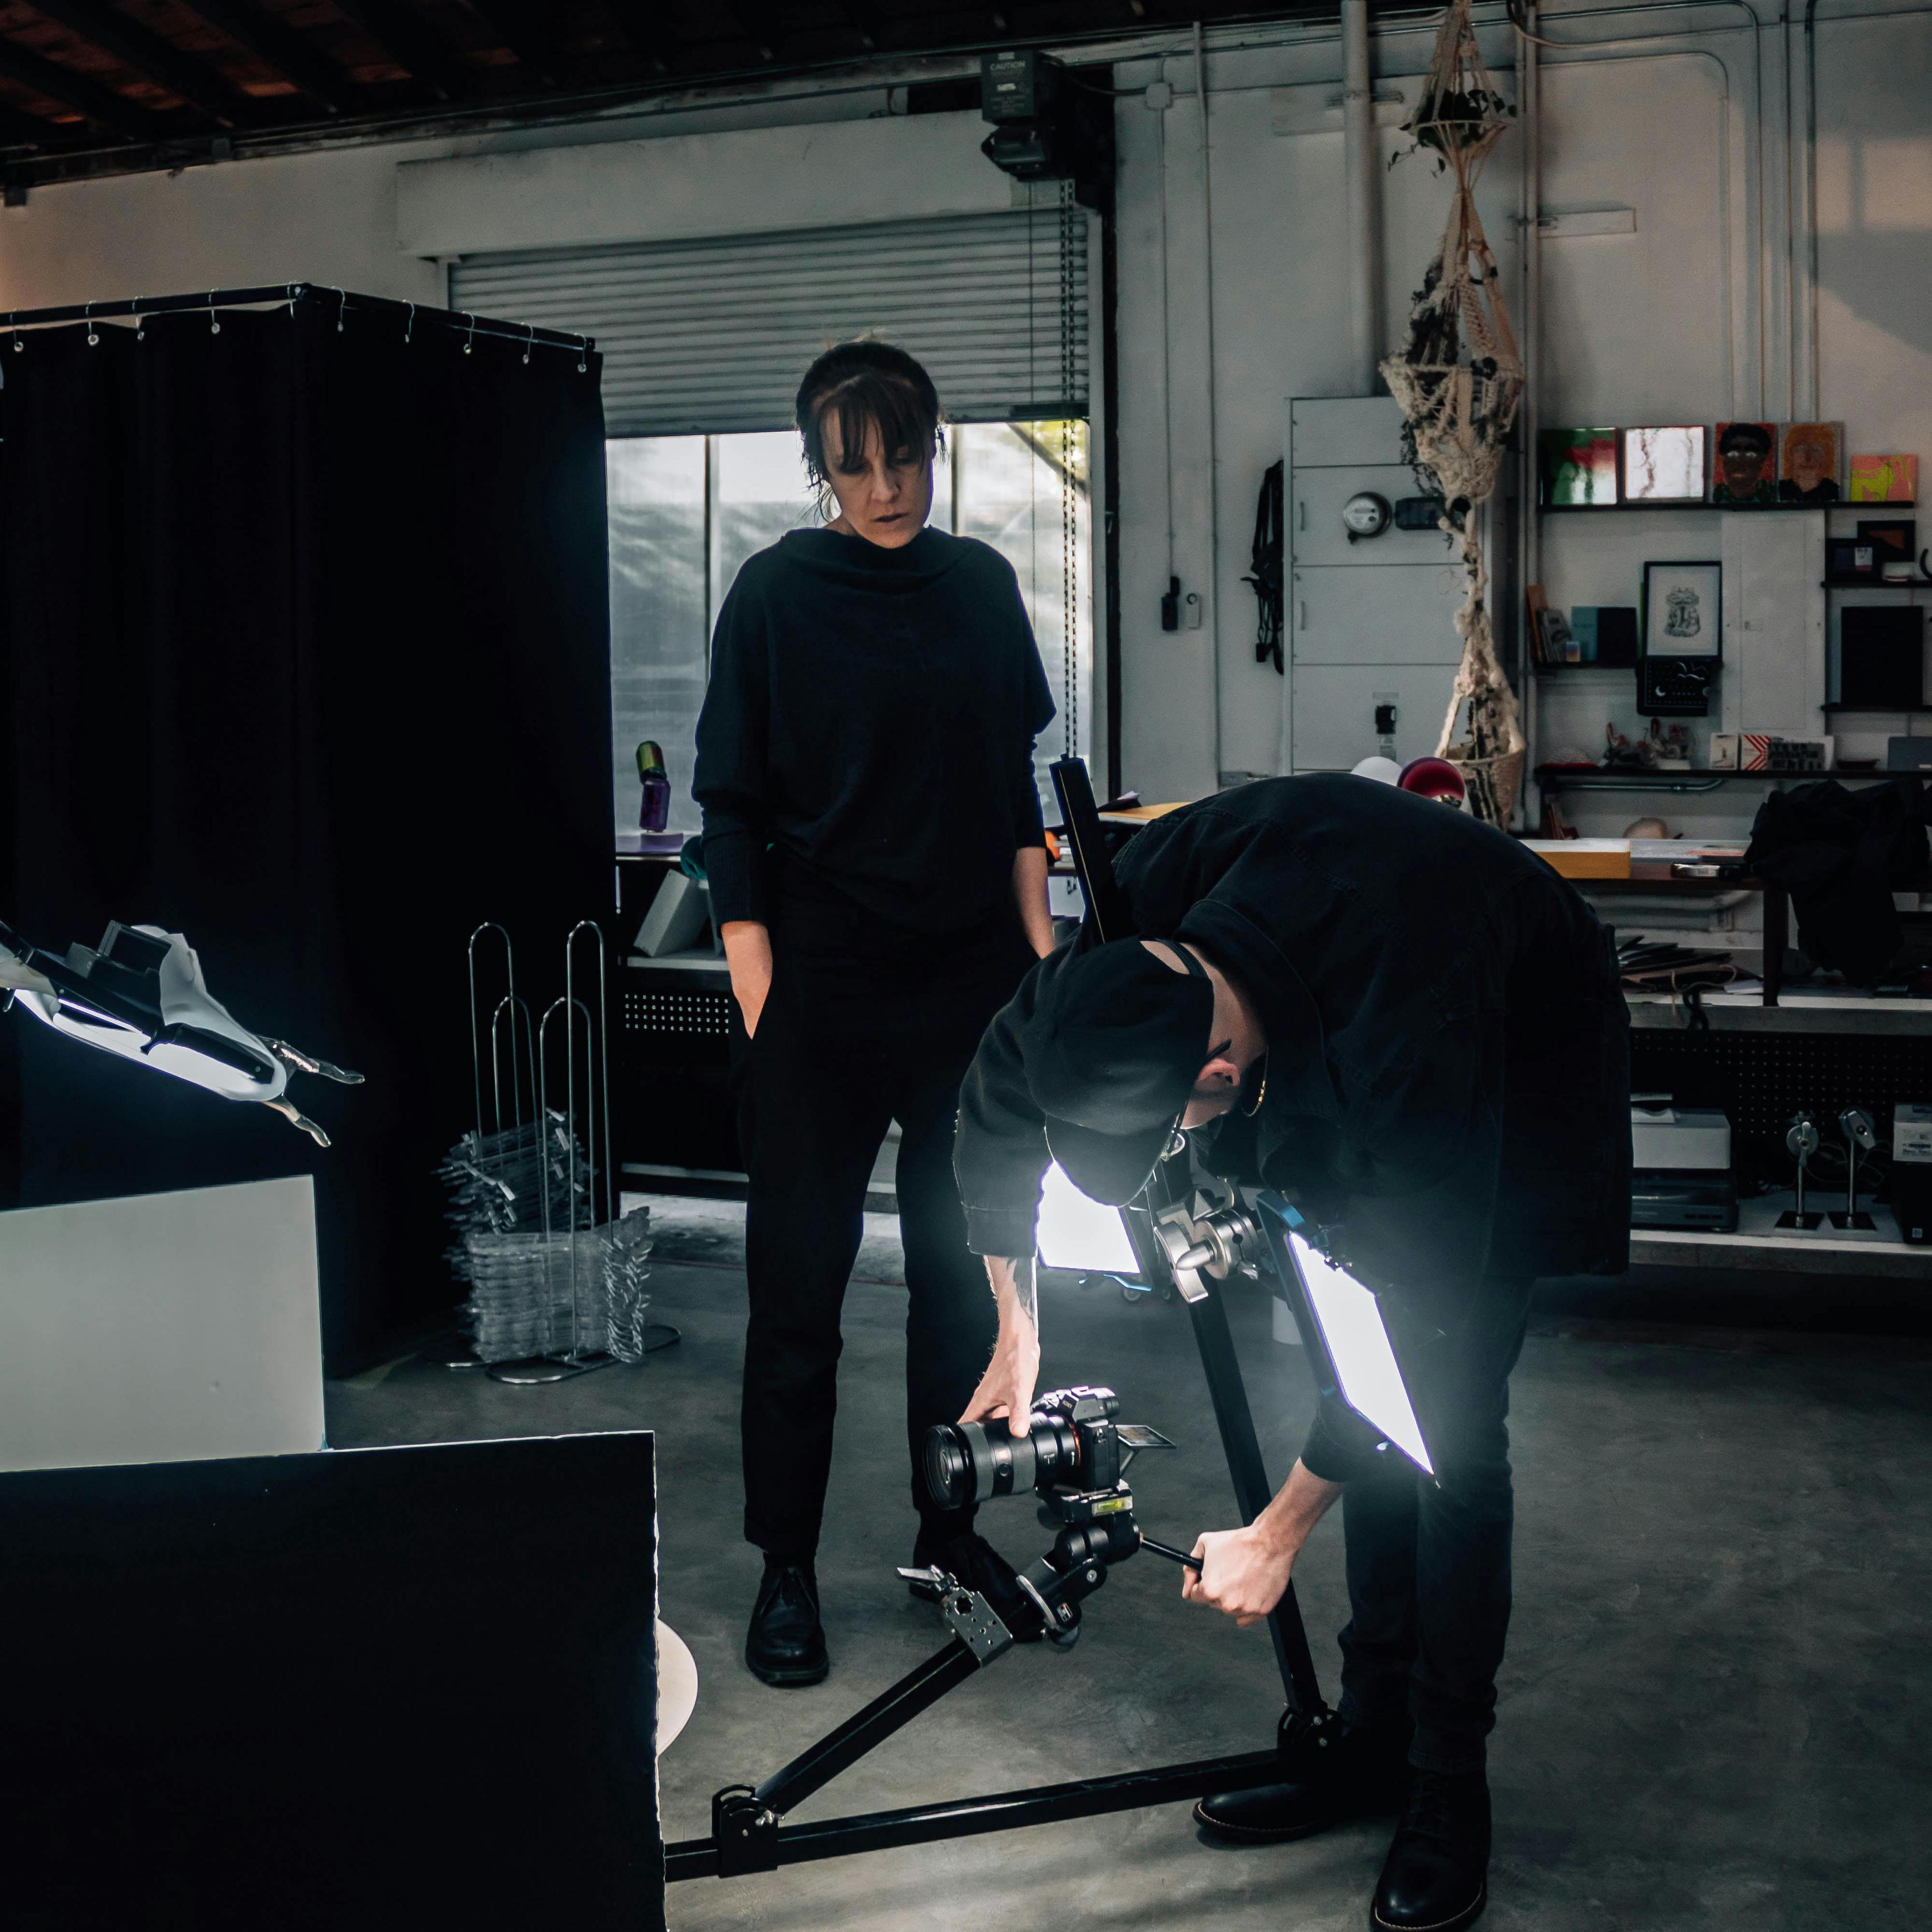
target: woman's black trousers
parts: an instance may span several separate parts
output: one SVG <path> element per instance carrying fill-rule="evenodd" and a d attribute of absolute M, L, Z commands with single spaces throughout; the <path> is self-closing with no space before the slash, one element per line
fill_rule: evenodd
<path fill-rule="evenodd" d="M 964 934 L 938 937 L 890 926 L 821 888 L 808 895 L 792 884 L 773 920 L 774 981 L 754 1039 L 738 1046 L 739 1126 L 749 1180 L 746 1250 L 750 1304 L 742 1409 L 746 1539 L 776 1558 L 809 1563 L 818 1540 L 832 1448 L 842 1301 L 862 1235 L 864 1196 L 890 1122 L 902 1126 L 896 1180 L 907 1291 L 906 1418 L 914 1500 L 924 1521 L 946 1536 L 969 1526 L 972 1512 L 940 1512 L 923 1496 L 917 1470 L 925 1430 L 958 1418 L 988 1363 L 998 1324 L 982 1262 L 969 1251 L 951 1163 L 958 1087 L 988 1022 L 1011 995 L 1032 958 L 1010 912 Z"/>

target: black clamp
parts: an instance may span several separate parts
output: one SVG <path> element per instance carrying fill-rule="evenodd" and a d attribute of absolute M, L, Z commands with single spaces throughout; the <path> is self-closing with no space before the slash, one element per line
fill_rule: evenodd
<path fill-rule="evenodd" d="M 715 1793 L 712 1801 L 712 1836 L 717 1851 L 718 1876 L 726 1878 L 778 1870 L 778 1815 L 762 1802 L 754 1788 L 748 1786 L 729 1786 Z"/>
<path fill-rule="evenodd" d="M 1010 1630 L 982 1596 L 962 1586 L 949 1575 L 942 1586 L 941 1610 L 946 1625 L 982 1667 L 1012 1647 L 1014 1639 Z"/>

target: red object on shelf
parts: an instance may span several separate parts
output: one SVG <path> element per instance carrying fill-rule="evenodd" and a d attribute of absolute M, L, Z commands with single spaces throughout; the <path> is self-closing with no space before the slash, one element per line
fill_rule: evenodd
<path fill-rule="evenodd" d="M 1461 806 L 1466 800 L 1466 788 L 1462 773 L 1447 760 L 1432 756 L 1411 760 L 1402 770 L 1397 782 L 1399 788 L 1424 796 Z"/>

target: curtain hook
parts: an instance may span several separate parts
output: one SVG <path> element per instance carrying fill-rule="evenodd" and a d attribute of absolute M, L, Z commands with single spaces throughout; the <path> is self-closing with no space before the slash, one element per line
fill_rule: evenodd
<path fill-rule="evenodd" d="M 18 328 L 16 320 L 17 311 L 9 311 L 8 326 L 11 334 L 12 345 L 15 352 L 24 352 L 24 339 Z"/>
<path fill-rule="evenodd" d="M 221 330 L 215 305 L 217 291 L 212 290 L 208 292 L 208 305 L 211 321 L 211 335 L 218 335 Z"/>
<path fill-rule="evenodd" d="M 534 325 L 526 325 L 526 347 L 521 359 L 524 364 L 527 367 L 530 362 L 534 338 Z"/>
<path fill-rule="evenodd" d="M 338 333 L 344 332 L 346 312 L 346 290 L 338 288 L 338 292 L 339 298 L 338 326 Z"/>
<path fill-rule="evenodd" d="M 579 338 L 579 359 L 577 367 L 577 373 L 586 373 L 587 370 L 587 352 L 590 338 Z"/>
<path fill-rule="evenodd" d="M 288 312 L 292 321 L 296 319 L 297 301 L 299 284 L 286 284 L 285 289 Z"/>
<path fill-rule="evenodd" d="M 87 328 L 86 341 L 88 346 L 98 346 L 98 337 L 91 322 L 91 302 L 84 307 L 84 320 Z"/>
<path fill-rule="evenodd" d="M 408 315 L 405 332 L 405 345 L 408 346 L 412 341 L 416 304 L 412 301 L 408 303 Z"/>
<path fill-rule="evenodd" d="M 145 320 L 141 313 L 140 304 L 142 298 L 136 298 L 134 302 L 133 313 L 136 326 L 135 339 L 139 342 L 145 340 Z"/>
<path fill-rule="evenodd" d="M 472 352 L 476 323 L 474 316 L 468 311 L 464 313 L 470 326 L 463 352 L 466 356 Z"/>

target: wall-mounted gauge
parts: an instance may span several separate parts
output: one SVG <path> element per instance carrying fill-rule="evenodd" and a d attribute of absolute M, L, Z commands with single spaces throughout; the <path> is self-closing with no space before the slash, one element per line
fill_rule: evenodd
<path fill-rule="evenodd" d="M 1349 542 L 1378 536 L 1390 526 L 1393 515 L 1392 506 L 1386 498 L 1375 492 L 1364 491 L 1351 496 L 1342 506 L 1342 516 Z"/>

